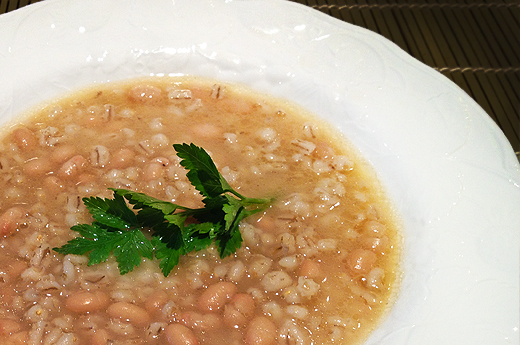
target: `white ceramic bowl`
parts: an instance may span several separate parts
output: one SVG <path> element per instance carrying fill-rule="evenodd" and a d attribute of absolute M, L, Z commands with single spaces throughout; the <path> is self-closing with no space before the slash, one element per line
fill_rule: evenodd
<path fill-rule="evenodd" d="M 387 40 L 371 32 L 339 21 L 310 8 L 280 0 L 47 0 L 0 16 L 0 117 L 3 124 L 27 109 L 45 100 L 89 84 L 124 79 L 137 76 L 191 74 L 246 84 L 255 89 L 295 101 L 335 125 L 374 167 L 402 215 L 405 227 L 404 278 L 399 298 L 383 324 L 372 335 L 366 344 L 472 344 L 519 344 L 519 326 L 520 168 L 512 149 L 496 125 L 479 106 L 460 89 L 440 74 L 413 59 Z"/>

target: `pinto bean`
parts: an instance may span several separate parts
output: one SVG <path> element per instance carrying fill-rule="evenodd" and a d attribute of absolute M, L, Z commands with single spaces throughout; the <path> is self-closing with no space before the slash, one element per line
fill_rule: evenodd
<path fill-rule="evenodd" d="M 244 342 L 248 345 L 272 345 L 276 344 L 277 330 L 275 324 L 269 319 L 266 317 L 261 316 L 253 318 L 247 327 Z"/>
<path fill-rule="evenodd" d="M 147 324 L 150 320 L 150 316 L 146 310 L 134 304 L 127 302 L 117 302 L 110 305 L 107 310 L 108 315 L 112 318 L 117 318 L 128 321 L 132 324 L 138 326 L 142 326 Z"/>
<path fill-rule="evenodd" d="M 64 163 L 59 169 L 58 176 L 62 178 L 68 178 L 73 177 L 81 173 L 87 165 L 87 160 L 81 155 L 75 155 Z"/>
<path fill-rule="evenodd" d="M 255 308 L 255 303 L 253 298 L 251 295 L 242 293 L 234 295 L 230 302 L 224 306 L 224 317 L 226 324 L 232 327 L 237 326 L 244 326 L 251 317 L 253 316 Z"/>
<path fill-rule="evenodd" d="M 100 291 L 81 291 L 71 295 L 66 299 L 65 306 L 68 310 L 78 313 L 88 313 L 104 309 L 108 305 L 109 301 L 108 296 L 104 293 Z"/>
<path fill-rule="evenodd" d="M 377 259 L 377 255 L 373 251 L 362 249 L 356 249 L 348 254 L 346 261 L 347 266 L 353 274 L 366 274 L 371 270 L 375 263 Z"/>
<path fill-rule="evenodd" d="M 12 134 L 14 141 L 19 148 L 24 150 L 26 149 L 28 150 L 35 147 L 38 143 L 38 141 L 36 137 L 32 131 L 25 127 L 21 127 L 14 130 Z"/>
<path fill-rule="evenodd" d="M 200 310 L 205 311 L 212 311 L 220 309 L 229 299 L 233 297 L 236 292 L 237 288 L 235 284 L 230 282 L 219 282 L 209 286 L 200 296 L 198 300 L 198 306 Z"/>
<path fill-rule="evenodd" d="M 5 237 L 13 233 L 17 230 L 18 226 L 25 214 L 25 211 L 20 207 L 15 206 L 10 208 L 0 215 L 0 236 Z"/>
<path fill-rule="evenodd" d="M 185 326 L 177 323 L 172 323 L 165 328 L 163 333 L 168 345 L 198 345 L 199 343 L 195 335 L 192 330 Z"/>

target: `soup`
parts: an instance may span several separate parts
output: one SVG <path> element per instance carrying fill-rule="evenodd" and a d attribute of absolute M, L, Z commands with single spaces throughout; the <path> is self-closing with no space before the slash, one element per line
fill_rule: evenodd
<path fill-rule="evenodd" d="M 397 218 L 370 168 L 329 128 L 295 105 L 235 86 L 193 77 L 143 79 L 95 86 L 42 106 L 36 113 L 9 128 L 2 139 L 0 154 L 1 189 L 0 204 L 0 336 L 6 344 L 358 344 L 377 326 L 394 299 L 398 280 L 400 243 Z M 199 207 L 203 198 L 189 182 L 173 148 L 174 143 L 193 143 L 206 149 L 229 184 L 248 197 L 275 197 L 271 207 L 240 222 L 243 244 L 234 254 L 221 259 L 214 246 L 185 255 L 166 278 L 155 260 L 143 259 L 139 267 L 122 276 L 113 257 L 98 265 L 89 266 L 87 256 L 62 255 L 53 250 L 78 235 L 69 227 L 93 221 L 81 198 L 93 196 L 112 197 L 109 188 L 124 188 L 190 207 Z"/>

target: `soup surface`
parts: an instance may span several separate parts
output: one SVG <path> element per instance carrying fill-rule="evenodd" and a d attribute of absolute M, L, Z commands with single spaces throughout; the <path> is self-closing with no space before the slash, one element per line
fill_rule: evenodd
<path fill-rule="evenodd" d="M 294 105 L 234 86 L 185 77 L 135 80 L 122 83 L 98 85 L 44 106 L 24 122 L 11 126 L 2 139 L 0 149 L 0 335 L 3 344 L 232 344 L 354 344 L 364 339 L 384 315 L 393 300 L 397 284 L 400 242 L 395 215 L 371 171 L 344 142 L 325 126 Z M 156 260 L 145 259 L 133 272 L 121 276 L 113 258 L 99 265 L 88 266 L 86 256 L 62 255 L 52 250 L 78 235 L 69 228 L 75 224 L 93 222 L 81 199 L 90 196 L 111 197 L 113 193 L 106 188 L 126 188 L 189 207 L 200 207 L 202 197 L 190 184 L 173 148 L 173 143 L 194 143 L 210 153 L 220 172 L 237 191 L 249 197 L 274 197 L 275 201 L 266 211 L 245 219 L 240 226 L 243 244 L 236 254 L 221 259 L 213 247 L 181 257 L 180 264 L 165 278 Z"/>

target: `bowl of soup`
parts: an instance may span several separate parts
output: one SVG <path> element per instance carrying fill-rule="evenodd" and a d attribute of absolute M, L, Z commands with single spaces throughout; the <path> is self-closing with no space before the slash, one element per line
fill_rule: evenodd
<path fill-rule="evenodd" d="M 411 344 L 463 343 L 508 344 L 518 338 L 518 243 L 520 184 L 518 161 L 502 133 L 477 104 L 443 76 L 412 59 L 387 40 L 367 31 L 335 20 L 312 9 L 283 1 L 124 1 L 49 1 L 2 16 L 1 60 L 0 110 L 3 126 L 0 156 L 2 194 L 0 199 L 1 273 L 0 334 L 8 344 Z M 269 207 L 240 220 L 240 242 L 235 251 L 223 255 L 217 242 L 183 253 L 175 267 L 165 273 L 161 254 L 143 255 L 129 272 L 120 270 L 125 256 L 141 243 L 118 242 L 107 249 L 111 254 L 93 265 L 94 247 L 80 255 L 61 253 L 55 249 L 78 237 L 78 225 L 96 223 L 92 202 L 112 198 L 114 189 L 125 189 L 190 209 L 209 204 L 201 190 L 194 185 L 173 145 L 185 143 L 203 147 L 228 185 L 246 197 L 271 199 Z M 146 240 L 154 238 L 151 228 L 141 229 Z M 107 236 L 91 242 L 108 243 Z"/>

